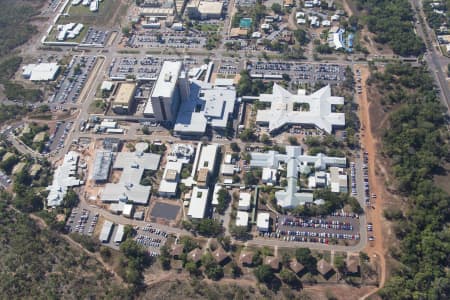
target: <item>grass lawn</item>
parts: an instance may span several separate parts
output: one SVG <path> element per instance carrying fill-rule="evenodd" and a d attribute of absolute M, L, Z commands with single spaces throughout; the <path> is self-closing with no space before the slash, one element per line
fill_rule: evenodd
<path fill-rule="evenodd" d="M 114 16 L 119 8 L 121 13 L 127 11 L 120 8 L 125 5 L 121 5 L 121 0 L 104 0 L 101 2 L 99 2 L 99 8 L 97 12 L 91 12 L 88 7 L 81 5 L 81 4 L 76 6 L 68 5 L 65 12 L 69 16 L 61 16 L 61 19 L 65 22 L 75 22 L 82 23 L 87 25 L 105 26 L 116 20 L 113 20 Z"/>
<path fill-rule="evenodd" d="M 219 25 L 213 24 L 198 24 L 194 26 L 194 28 L 203 32 L 217 32 L 220 27 Z"/>
<path fill-rule="evenodd" d="M 103 113 L 106 106 L 106 104 L 102 101 L 104 100 L 95 100 L 90 104 L 89 109 L 89 113 L 95 114 L 99 114 Z"/>

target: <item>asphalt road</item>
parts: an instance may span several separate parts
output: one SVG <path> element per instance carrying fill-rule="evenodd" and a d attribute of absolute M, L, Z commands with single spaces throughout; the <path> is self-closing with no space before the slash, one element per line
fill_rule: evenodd
<path fill-rule="evenodd" d="M 447 77 L 442 70 L 441 66 L 446 66 L 450 61 L 449 59 L 442 56 L 440 52 L 435 48 L 439 46 L 435 41 L 433 37 L 435 36 L 433 31 L 426 22 L 424 23 L 420 22 L 420 24 L 416 24 L 415 28 L 418 35 L 422 38 L 425 43 L 427 48 L 427 53 L 423 56 L 432 73 L 438 85 L 440 91 L 441 99 L 446 108 L 448 113 L 450 113 L 450 91 L 449 86 L 447 81 Z M 423 11 L 423 6 L 421 0 L 412 0 L 412 6 L 417 20 L 426 20 Z"/>

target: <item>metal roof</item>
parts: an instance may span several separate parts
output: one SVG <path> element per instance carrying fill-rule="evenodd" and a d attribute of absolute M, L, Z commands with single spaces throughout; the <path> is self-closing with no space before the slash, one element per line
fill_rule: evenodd
<path fill-rule="evenodd" d="M 313 125 L 331 134 L 333 126 L 345 126 L 345 114 L 332 112 L 332 105 L 340 105 L 344 104 L 344 98 L 331 96 L 331 89 L 329 85 L 324 87 L 310 95 L 304 95 L 300 94 L 294 95 L 279 85 L 275 83 L 272 94 L 261 94 L 258 101 L 271 103 L 270 109 L 258 110 L 256 121 L 260 123 L 268 123 L 270 132 L 281 128 L 287 124 L 308 124 Z M 294 103 L 306 103 L 309 107 L 309 111 L 294 111 Z"/>
<path fill-rule="evenodd" d="M 113 226 L 114 225 L 113 222 L 106 220 L 105 220 L 103 224 L 99 238 L 100 241 L 103 242 L 108 242 L 110 237 Z"/>
<path fill-rule="evenodd" d="M 97 151 L 95 157 L 94 163 L 93 166 L 93 170 L 92 179 L 96 181 L 106 181 L 108 178 L 112 162 L 113 154 L 111 151 Z"/>
<path fill-rule="evenodd" d="M 194 219 L 199 219 L 204 218 L 205 214 L 205 212 L 208 200 L 209 189 L 205 188 L 199 188 L 195 186 L 192 191 L 192 195 L 189 206 L 187 215 Z"/>

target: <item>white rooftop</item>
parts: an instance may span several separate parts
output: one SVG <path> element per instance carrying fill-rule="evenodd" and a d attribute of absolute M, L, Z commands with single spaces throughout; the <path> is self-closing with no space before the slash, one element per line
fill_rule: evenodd
<path fill-rule="evenodd" d="M 54 171 L 53 181 L 51 185 L 46 188 L 50 191 L 47 197 L 47 207 L 53 207 L 60 206 L 66 194 L 69 187 L 77 186 L 83 183 L 75 177 L 77 168 L 77 164 L 79 159 L 79 154 L 73 151 L 69 151 L 65 156 L 62 164 Z"/>
<path fill-rule="evenodd" d="M 204 218 L 208 199 L 208 196 L 209 190 L 204 188 L 199 188 L 195 186 L 192 191 L 192 195 L 189 206 L 187 215 L 194 219 L 199 219 Z"/>
<path fill-rule="evenodd" d="M 159 166 L 160 155 L 151 153 L 143 153 L 138 151 L 134 152 L 119 152 L 113 166 L 113 169 L 121 169 L 122 173 L 118 183 L 107 183 L 101 195 L 101 200 L 105 202 L 130 202 L 138 204 L 146 204 L 150 195 L 151 187 L 139 185 L 142 177 L 144 170 L 157 170 Z"/>
<path fill-rule="evenodd" d="M 217 205 L 219 204 L 218 199 L 218 192 L 222 189 L 221 185 L 217 184 L 215 184 L 214 188 L 212 201 L 212 205 Z"/>
<path fill-rule="evenodd" d="M 258 213 L 257 218 L 257 226 L 258 230 L 263 231 L 268 231 L 269 227 L 270 214 L 268 213 Z"/>
<path fill-rule="evenodd" d="M 123 241 L 124 231 L 124 226 L 123 224 L 119 224 L 115 235 L 114 238 L 114 243 L 121 243 Z"/>
<path fill-rule="evenodd" d="M 182 61 L 164 61 L 159 75 L 152 93 L 152 97 L 160 97 L 167 98 L 171 97 L 175 89 L 176 83 L 180 74 L 182 67 Z"/>
<path fill-rule="evenodd" d="M 248 210 L 250 208 L 251 198 L 251 193 L 241 192 L 239 196 L 238 209 L 244 210 Z"/>
<path fill-rule="evenodd" d="M 223 6 L 223 2 L 202 1 L 201 1 L 199 4 L 198 9 L 198 11 L 202 14 L 221 14 Z"/>
<path fill-rule="evenodd" d="M 236 217 L 236 226 L 248 226 L 249 215 L 248 212 L 240 211 L 238 211 Z"/>
<path fill-rule="evenodd" d="M 45 81 L 54 80 L 57 73 L 60 67 L 57 63 L 42 63 L 38 64 L 30 64 L 23 67 L 23 76 L 29 77 L 29 80 L 34 81 Z"/>
<path fill-rule="evenodd" d="M 309 169 L 308 165 L 313 165 L 317 171 L 324 170 L 329 166 L 346 167 L 346 158 L 333 157 L 329 157 L 321 153 L 317 154 L 316 156 L 302 155 L 302 148 L 299 146 L 286 146 L 286 154 L 280 154 L 274 151 L 270 151 L 267 153 L 261 153 L 255 152 L 251 153 L 251 158 L 250 165 L 253 167 L 272 168 L 277 169 L 282 161 L 287 164 L 286 169 L 287 173 L 286 177 L 287 181 L 287 185 L 284 191 L 277 191 L 275 194 L 278 205 L 285 207 L 294 207 L 298 205 L 302 205 L 313 201 L 313 193 L 298 193 L 299 187 L 297 186 L 298 172 L 307 173 Z"/>
<path fill-rule="evenodd" d="M 174 195 L 176 192 L 183 164 L 183 160 L 177 160 L 175 161 L 168 161 L 166 164 L 163 175 L 162 179 L 159 186 L 158 192 L 164 194 L 169 194 Z M 177 173 L 177 177 L 175 181 L 167 180 L 166 179 L 166 175 L 169 170 L 176 171 Z"/>
<path fill-rule="evenodd" d="M 205 145 L 201 148 L 201 152 L 197 168 L 198 170 L 202 168 L 206 168 L 210 171 L 208 172 L 213 172 L 214 170 L 217 152 L 218 152 L 219 146 L 218 144 L 208 144 L 210 145 Z"/>
<path fill-rule="evenodd" d="M 201 134 L 206 131 L 206 127 L 209 123 L 213 128 L 218 128 L 222 129 L 226 128 L 228 122 L 229 116 L 233 111 L 236 99 L 236 92 L 234 86 L 229 85 L 225 82 L 219 84 L 224 84 L 224 86 L 213 85 L 202 81 L 192 80 L 190 84 L 190 90 L 189 99 L 181 103 L 176 122 L 174 128 L 175 132 L 182 133 Z"/>
<path fill-rule="evenodd" d="M 331 134 L 334 126 L 345 126 L 345 113 L 332 113 L 332 105 L 340 105 L 344 104 L 344 98 L 331 96 L 331 89 L 329 85 L 324 87 L 310 95 L 292 94 L 281 86 L 275 83 L 273 87 L 273 94 L 261 94 L 258 101 L 271 103 L 271 108 L 263 110 L 258 110 L 256 121 L 259 123 L 267 123 L 271 132 L 281 128 L 285 125 L 292 124 L 308 124 L 313 125 Z M 309 111 L 294 111 L 294 103 L 307 103 L 309 106 Z"/>
<path fill-rule="evenodd" d="M 221 174 L 224 175 L 230 175 L 230 176 L 234 174 L 235 166 L 236 165 L 230 164 L 222 164 L 221 167 Z"/>
<path fill-rule="evenodd" d="M 105 220 L 103 224 L 99 238 L 100 241 L 102 242 L 106 242 L 109 240 L 113 226 L 114 225 L 111 221 Z"/>

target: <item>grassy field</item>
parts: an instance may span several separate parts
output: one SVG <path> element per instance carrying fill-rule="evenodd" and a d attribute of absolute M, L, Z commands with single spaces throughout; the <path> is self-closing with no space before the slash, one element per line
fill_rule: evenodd
<path fill-rule="evenodd" d="M 88 7 L 81 5 L 73 6 L 69 5 L 66 10 L 67 16 L 61 16 L 60 20 L 63 20 L 64 23 L 75 22 L 82 23 L 86 25 L 104 26 L 111 25 L 115 24 L 115 17 L 117 10 L 121 13 L 126 12 L 123 8 L 126 4 L 122 4 L 120 0 L 105 0 L 99 3 L 99 8 L 97 12 L 91 12 Z"/>
<path fill-rule="evenodd" d="M 220 27 L 219 25 L 211 24 L 198 24 L 194 26 L 194 28 L 203 32 L 216 32 L 218 31 Z"/>

